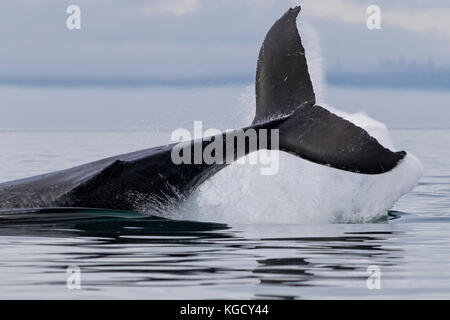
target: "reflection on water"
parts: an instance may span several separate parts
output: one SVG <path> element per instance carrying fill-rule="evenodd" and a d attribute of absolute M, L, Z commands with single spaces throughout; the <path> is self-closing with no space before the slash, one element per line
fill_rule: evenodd
<path fill-rule="evenodd" d="M 324 225 L 315 227 L 302 225 L 243 225 L 229 226 L 224 224 L 177 221 L 120 212 L 89 210 L 60 209 L 31 212 L 0 213 L 0 243 L 2 258 L 0 265 L 1 298 L 128 298 L 173 299 L 246 298 L 280 298 L 284 299 L 319 298 L 326 292 L 328 297 L 383 297 L 399 290 L 395 279 L 403 274 L 406 267 L 404 249 L 395 244 L 406 235 L 394 225 L 386 223 L 362 225 Z M 370 264 L 381 267 L 384 287 L 380 290 L 370 290 L 366 288 L 367 268 Z M 70 290 L 66 288 L 66 270 L 69 265 L 80 266 L 82 277 L 82 290 Z"/>

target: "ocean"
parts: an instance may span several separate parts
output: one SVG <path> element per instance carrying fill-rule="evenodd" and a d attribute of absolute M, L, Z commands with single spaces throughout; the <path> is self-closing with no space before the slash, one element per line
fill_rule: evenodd
<path fill-rule="evenodd" d="M 159 215 L 92 210 L 1 211 L 0 219 L 0 299 L 86 299 L 109 298 L 138 299 L 413 299 L 450 298 L 450 163 L 450 119 L 440 116 L 440 110 L 448 104 L 450 93 L 443 91 L 398 90 L 330 87 L 322 98 L 392 148 L 408 150 L 412 157 L 392 172 L 378 176 L 364 176 L 323 167 L 291 156 L 281 156 L 279 175 L 262 177 L 251 164 L 231 166 L 206 183 L 181 207 Z M 243 126 L 251 122 L 254 99 L 250 86 L 236 85 L 218 87 L 84 88 L 0 87 L 0 181 L 7 181 L 66 168 L 101 158 L 170 142 L 171 132 L 178 127 L 193 130 L 193 120 L 204 120 L 204 127 L 223 129 Z M 354 114 L 362 110 L 377 122 L 362 114 Z"/>

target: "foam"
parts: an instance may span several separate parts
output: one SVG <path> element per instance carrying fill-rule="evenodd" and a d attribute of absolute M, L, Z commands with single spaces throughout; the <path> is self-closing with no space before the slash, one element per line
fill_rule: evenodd
<path fill-rule="evenodd" d="M 281 151 L 264 151 L 259 152 L 278 152 L 280 161 L 279 172 L 272 176 L 261 176 L 260 171 L 261 165 L 251 165 L 246 158 L 246 164 L 232 164 L 218 173 L 203 184 L 195 193 L 177 212 L 178 218 L 205 221 L 251 223 L 300 223 L 304 224 L 341 223 L 359 223 L 370 222 L 386 216 L 387 212 L 401 196 L 410 191 L 416 184 L 422 174 L 422 165 L 414 155 L 408 153 L 398 166 L 389 172 L 379 175 L 365 175 L 348 172 L 316 164 Z M 365 129 L 382 144 L 392 150 L 396 150 L 386 126 L 382 123 L 372 119 L 363 113 L 349 114 L 325 105 L 331 111 Z M 247 97 L 244 101 L 248 103 L 247 110 L 254 110 L 254 100 Z M 248 89 L 245 94 L 249 94 Z"/>
<path fill-rule="evenodd" d="M 260 176 L 260 165 L 245 164 L 233 164 L 222 170 L 203 184 L 187 202 L 177 210 L 177 216 L 184 219 L 204 221 L 251 223 L 300 223 L 304 224 L 343 223 L 359 223 L 370 222 L 386 216 L 387 212 L 401 196 L 410 191 L 416 184 L 422 174 L 422 165 L 414 155 L 408 153 L 398 166 L 389 172 L 378 175 L 362 175 L 318 165 L 281 151 L 268 151 L 279 152 L 280 166 L 278 174 L 271 176 Z M 362 113 L 351 114 L 335 109 L 325 103 L 323 67 L 318 36 L 312 27 L 306 24 L 299 24 L 299 29 L 304 31 L 303 42 L 306 49 L 309 70 L 314 86 L 317 103 L 344 118 L 363 128 L 383 145 L 392 150 L 396 150 L 386 126 Z M 247 119 L 253 119 L 255 110 L 255 100 L 251 88 L 247 88 L 241 99 L 242 109 L 247 111 Z"/>

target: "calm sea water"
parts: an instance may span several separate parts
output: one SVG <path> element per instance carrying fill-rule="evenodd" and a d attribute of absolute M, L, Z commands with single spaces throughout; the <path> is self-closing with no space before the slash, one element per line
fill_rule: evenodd
<path fill-rule="evenodd" d="M 390 131 L 396 145 L 413 153 L 423 162 L 424 173 L 417 186 L 397 202 L 388 215 L 370 223 L 348 224 L 313 221 L 281 223 L 279 218 L 285 209 L 282 203 L 273 206 L 273 216 L 259 221 L 245 219 L 219 223 L 202 213 L 201 221 L 195 221 L 195 211 L 185 219 L 167 219 L 142 215 L 93 210 L 84 211 L 0 212 L 0 298 L 55 298 L 59 299 L 88 298 L 173 299 L 259 299 L 270 298 L 293 299 L 336 298 L 372 299 L 421 298 L 450 298 L 450 129 L 395 129 Z M 103 157 L 168 142 L 169 132 L 144 130 L 31 130 L 5 129 L 0 132 L 0 180 L 4 181 L 64 168 Z M 69 265 L 78 267 L 81 273 L 81 288 L 72 290 L 67 287 Z M 379 267 L 380 289 L 367 289 L 368 266 Z M 242 199 L 246 214 L 257 214 L 261 207 Z M 325 193 L 321 199 L 303 199 L 305 205 L 334 197 Z M 230 216 L 235 207 L 230 202 L 229 210 Z M 323 210 L 314 215 L 329 215 Z M 301 209 L 292 216 L 305 213 Z M 229 181 L 230 187 L 237 181 Z"/>
<path fill-rule="evenodd" d="M 450 130 L 436 130 L 393 130 L 392 134 L 398 144 L 415 153 L 424 163 L 424 175 L 414 190 L 401 198 L 394 207 L 389 219 L 382 219 L 376 223 L 354 224 L 278 224 L 275 211 L 272 223 L 214 223 L 163 219 L 130 214 L 97 211 L 81 212 L 55 212 L 0 214 L 0 298 L 148 298 L 155 299 L 190 298 L 201 299 L 224 298 L 279 298 L 283 299 L 318 298 L 450 298 L 450 167 L 448 161 L 450 154 Z M 3 155 L 0 168 L 3 180 L 77 162 L 97 157 L 95 147 L 101 141 L 105 149 L 111 142 L 111 150 L 120 151 L 121 147 L 112 141 L 144 141 L 148 133 L 135 131 L 2 131 L 0 135 L 2 150 L 11 150 Z M 67 268 L 74 265 L 81 269 L 81 290 L 67 289 Z M 372 265 L 379 266 L 381 275 L 381 288 L 369 290 L 366 282 L 368 277 L 367 268 Z M 14 142 L 14 148 L 5 148 L 8 142 Z M 70 136 L 71 146 L 64 145 Z"/>

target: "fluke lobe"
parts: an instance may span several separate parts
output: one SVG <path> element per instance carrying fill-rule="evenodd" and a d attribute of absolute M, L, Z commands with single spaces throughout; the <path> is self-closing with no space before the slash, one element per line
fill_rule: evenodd
<path fill-rule="evenodd" d="M 241 130 L 256 129 L 279 129 L 279 149 L 310 161 L 342 170 L 363 174 L 381 174 L 392 170 L 405 157 L 406 152 L 393 152 L 384 147 L 363 129 L 315 104 L 315 95 L 309 74 L 305 53 L 297 28 L 296 19 L 301 7 L 295 7 L 287 11 L 268 31 L 259 54 L 256 76 L 256 115 L 251 125 Z M 112 157 L 64 170 L 0 184 L 0 208 L 84 207 L 132 211 L 162 210 L 168 205 L 175 205 L 188 196 L 203 182 L 227 165 L 219 163 L 174 164 L 170 156 L 175 144 L 171 144 Z M 206 148 L 214 139 L 190 141 L 190 147 Z M 246 146 L 245 153 L 251 152 L 250 147 Z M 240 156 L 234 152 L 234 158 Z M 271 148 L 271 142 L 266 148 Z"/>

